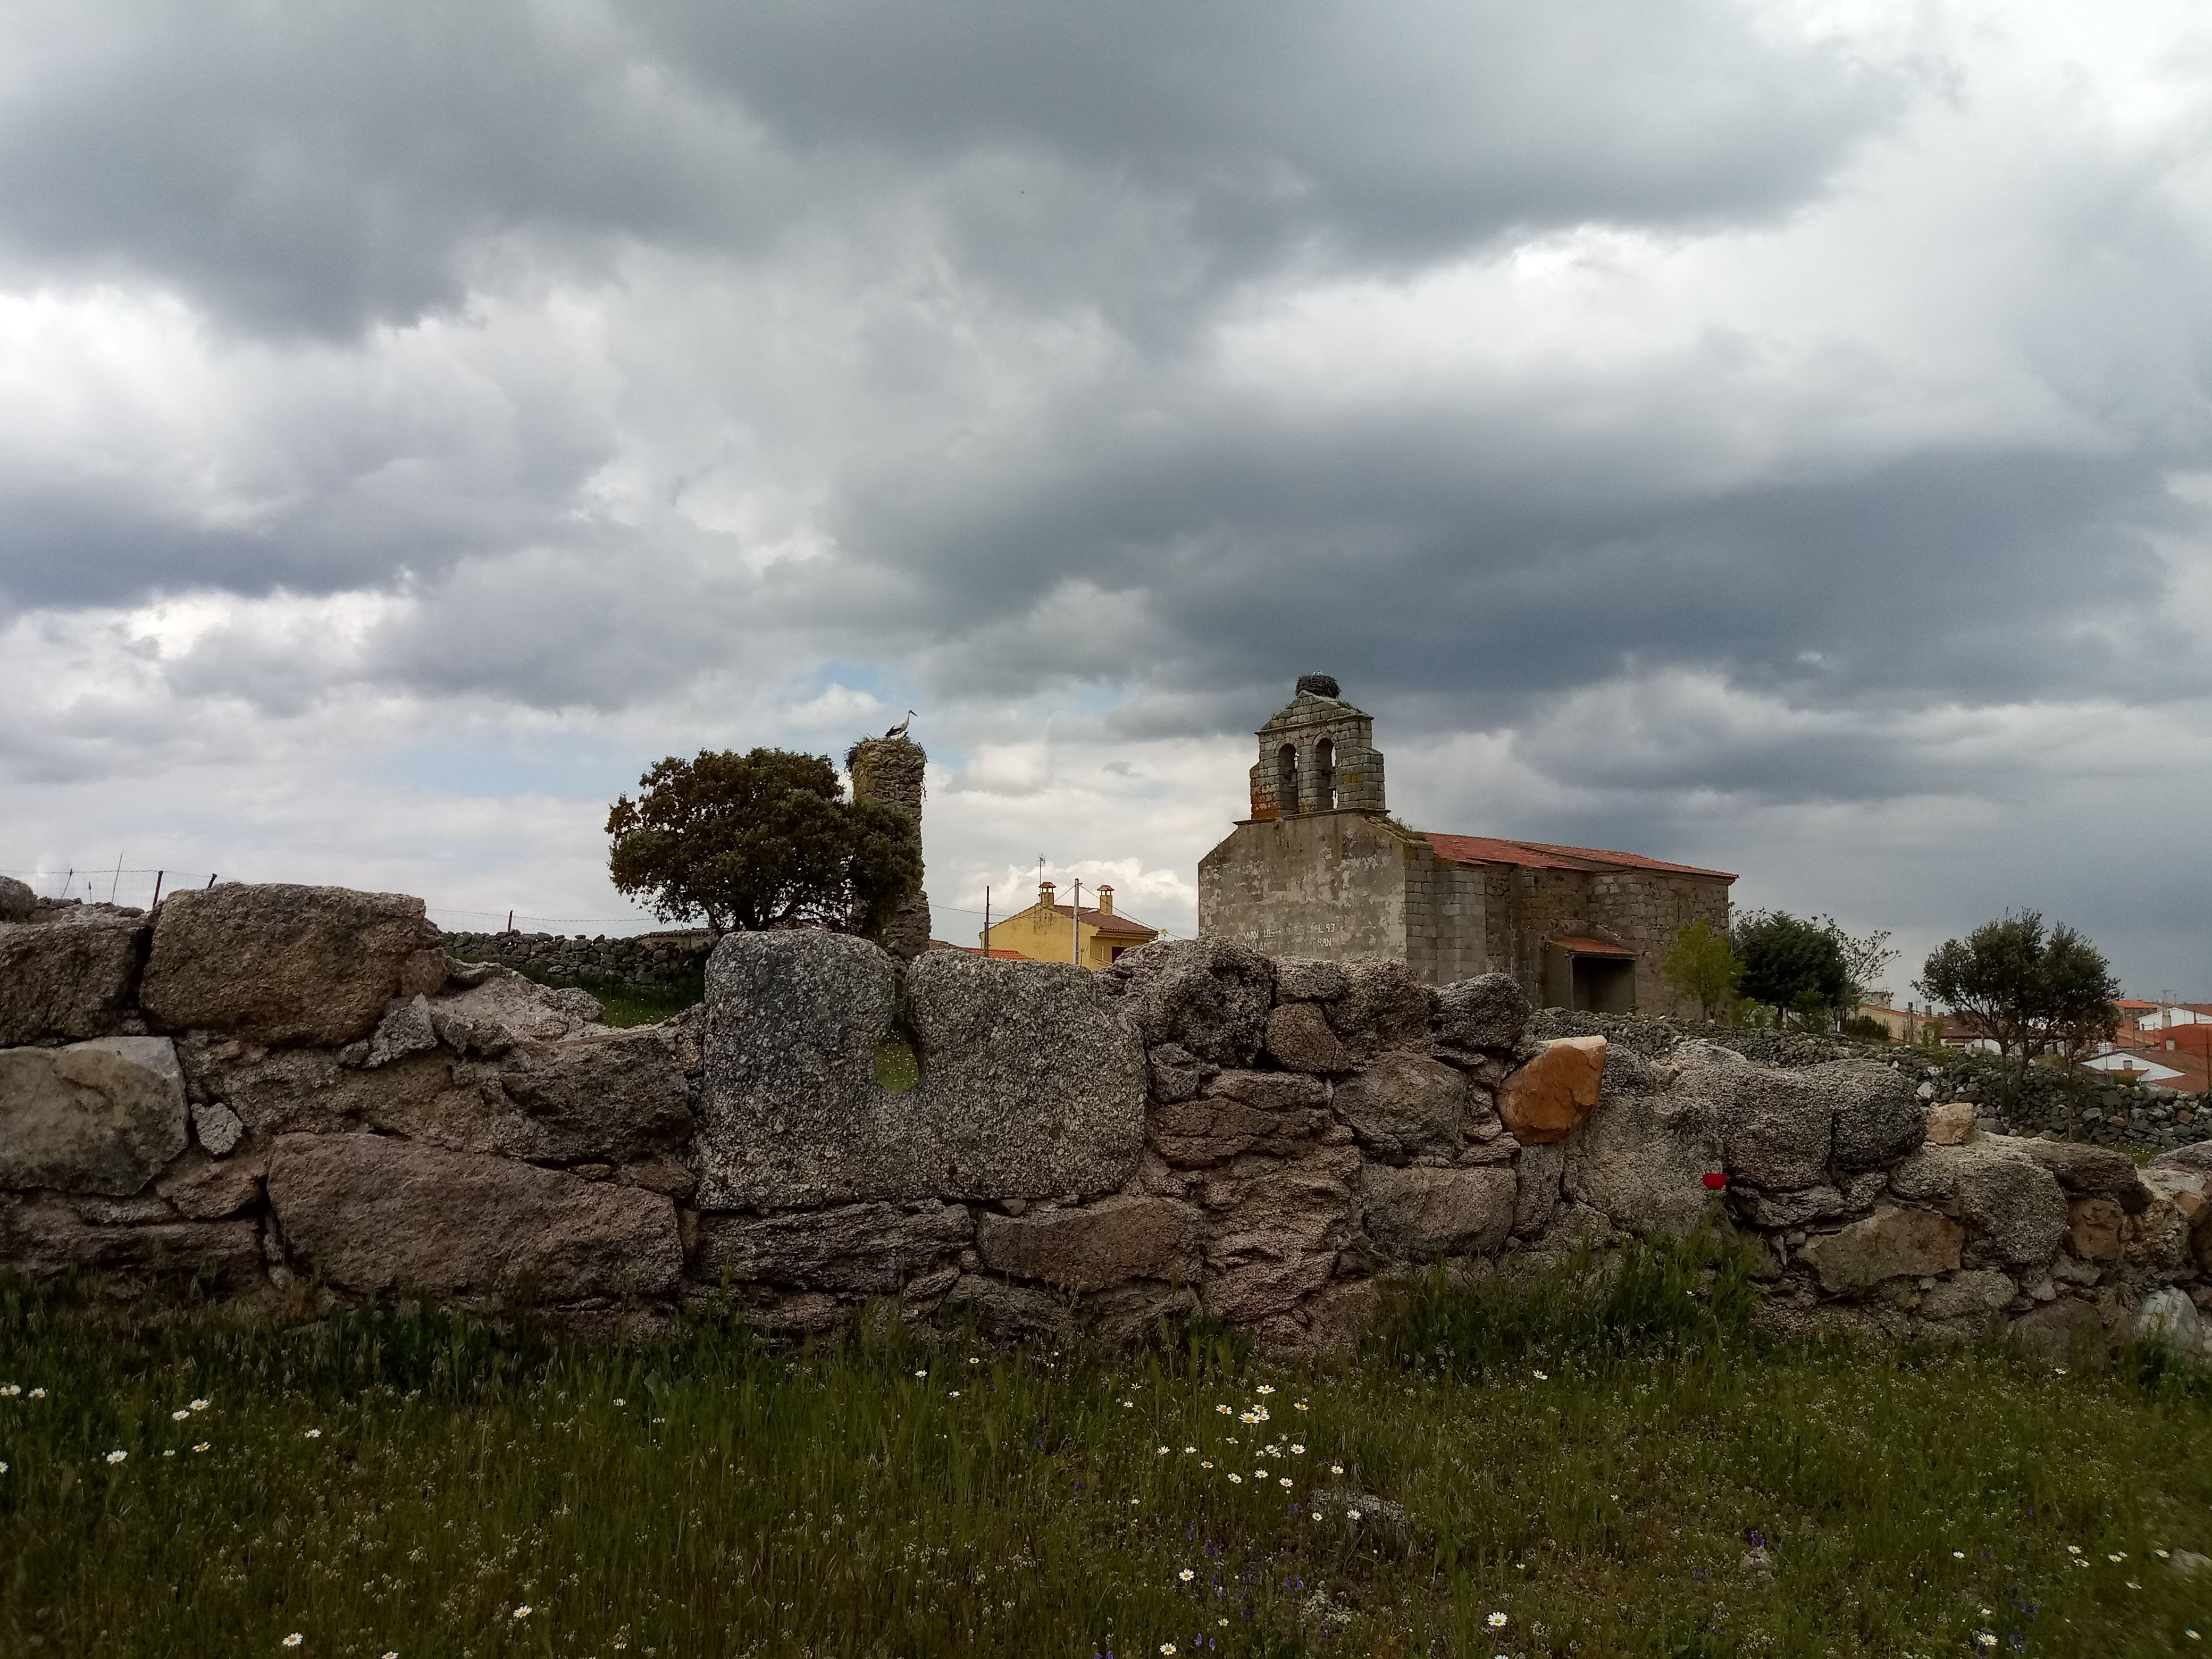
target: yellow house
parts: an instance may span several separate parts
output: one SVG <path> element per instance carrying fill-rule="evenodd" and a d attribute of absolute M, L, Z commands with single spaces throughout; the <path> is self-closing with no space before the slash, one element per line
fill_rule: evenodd
<path fill-rule="evenodd" d="M 1125 951 L 1152 941 L 1159 932 L 1114 913 L 1114 889 L 1107 884 L 1097 889 L 1097 907 L 1076 909 L 1055 903 L 1055 884 L 1040 883 L 1037 903 L 991 927 L 985 946 L 994 957 L 1007 951 L 1031 960 L 1067 962 L 1073 959 L 1091 969 L 1103 968 Z"/>

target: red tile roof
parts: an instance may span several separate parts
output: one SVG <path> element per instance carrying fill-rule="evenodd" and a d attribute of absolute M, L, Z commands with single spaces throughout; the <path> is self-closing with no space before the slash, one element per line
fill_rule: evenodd
<path fill-rule="evenodd" d="M 1082 923 L 1093 927 L 1097 933 L 1112 936 L 1136 937 L 1149 939 L 1157 936 L 1158 931 L 1128 918 L 1085 907 L 1079 912 Z M 1049 907 L 1054 915 L 1073 920 L 1070 907 L 1056 904 Z"/>
<path fill-rule="evenodd" d="M 1429 832 L 1425 836 L 1439 858 L 1450 862 L 1471 865 L 1488 863 L 1513 865 L 1519 867 L 1578 870 L 1602 865 L 1711 878 L 1733 882 L 1735 873 L 1661 861 L 1634 854 L 1490 837 L 1458 836 Z"/>
<path fill-rule="evenodd" d="M 1589 937 L 1567 936 L 1548 941 L 1561 948 L 1577 954 L 1611 956 L 1632 958 L 1635 952 L 1624 947 Z"/>

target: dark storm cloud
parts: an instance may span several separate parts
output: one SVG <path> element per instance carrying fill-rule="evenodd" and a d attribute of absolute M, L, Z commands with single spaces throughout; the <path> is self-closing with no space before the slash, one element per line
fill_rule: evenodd
<path fill-rule="evenodd" d="M 1241 272 L 1267 254 L 1324 244 L 1331 257 L 1419 257 L 1516 225 L 1601 217 L 1679 222 L 1771 211 L 1801 199 L 1887 106 L 1883 86 L 1832 54 L 1761 39 L 1737 9 L 1705 0 L 1607 0 L 1580 6 L 1392 4 L 896 4 L 658 5 L 619 11 L 580 3 L 272 6 L 211 3 L 18 7 L 5 30 L 17 71 L 0 116 L 0 245 L 23 270 L 115 275 L 180 288 L 218 316 L 250 328 L 337 333 L 459 304 L 489 244 L 533 235 L 538 255 L 592 259 L 593 246 L 623 239 L 750 250 L 805 215 L 840 212 L 945 173 L 969 267 L 1064 288 L 1079 275 L 1035 257 L 1039 223 L 1071 232 L 1133 195 L 1153 198 L 1202 266 Z M 960 176 L 956 164 L 979 155 L 1030 158 L 1042 171 Z"/>

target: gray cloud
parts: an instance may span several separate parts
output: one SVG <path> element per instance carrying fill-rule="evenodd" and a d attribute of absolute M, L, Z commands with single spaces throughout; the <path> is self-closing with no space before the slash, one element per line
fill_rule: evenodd
<path fill-rule="evenodd" d="M 2188 21 L 2128 0 L 2172 52 L 2122 63 L 2023 8 L 1988 30 L 1970 1 L 1818 37 L 1788 9 L 1698 0 L 1176 5 L 526 3 L 174 7 L 117 3 L 18 7 L 0 25 L 18 73 L 0 98 L 0 574 L 1 684 L 35 716 L 0 738 L 0 775 L 58 788 L 151 766 L 223 778 L 375 710 L 666 747 L 796 734 L 923 702 L 960 774 L 975 870 L 1023 863 L 1058 819 L 1109 823 L 1180 869 L 1212 823 L 1192 756 L 1263 720 L 1297 672 L 1327 668 L 1383 720 L 1386 746 L 1443 769 L 1406 797 L 1454 823 L 1761 866 L 1813 889 L 1837 858 L 1822 815 L 1897 812 L 1934 825 L 1964 803 L 2051 820 L 2037 877 L 2136 933 L 2160 961 L 2183 949 L 2139 903 L 2065 875 L 2101 765 L 2145 789 L 2162 760 L 2142 720 L 2186 722 L 2212 693 L 2206 517 L 2212 306 L 2200 168 L 2211 150 Z M 1518 801 L 1507 816 L 1454 767 L 1474 732 Z M 2161 775 L 2160 813 L 2186 822 L 2212 802 Z M 2069 736 L 2085 720 L 2131 734 L 2104 756 Z"/>

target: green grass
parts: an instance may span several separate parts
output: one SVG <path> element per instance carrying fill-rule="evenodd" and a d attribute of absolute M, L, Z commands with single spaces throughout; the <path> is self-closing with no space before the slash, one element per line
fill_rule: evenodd
<path fill-rule="evenodd" d="M 15 1294 L 1 1302 L 0 1448 L 0 1653 L 278 1656 L 295 1631 L 303 1656 L 878 1654 L 1211 1655 L 1922 1655 L 2012 1654 L 2165 1656 L 2204 1650 L 2185 1631 L 2212 1632 L 2212 1578 L 2184 1579 L 2156 1550 L 2212 1550 L 2212 1409 L 2201 1379 L 2146 1356 L 2058 1373 L 1993 1349 L 1931 1352 L 1767 1345 L 1747 1334 L 1725 1248 L 1708 1243 L 1529 1290 L 1422 1288 L 1359 1361 L 1321 1368 L 1263 1362 L 1225 1334 L 1188 1328 L 1124 1357 L 884 1340 L 778 1352 L 712 1322 L 636 1346 L 590 1346 L 540 1327 L 381 1312 L 287 1327 L 208 1310 L 147 1317 Z M 1347 1486 L 1406 1506 L 1409 1525 L 1326 1496 L 1338 1464 Z"/>

